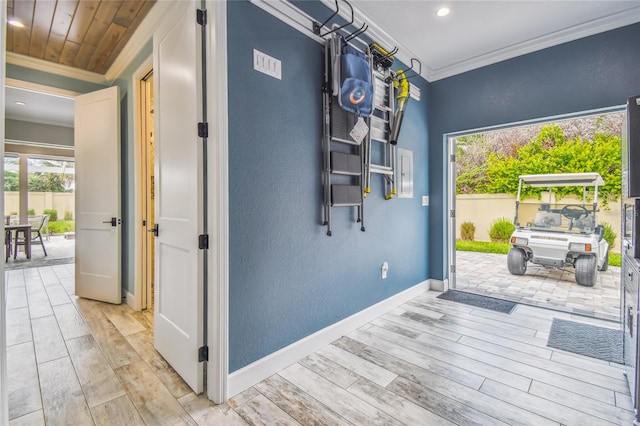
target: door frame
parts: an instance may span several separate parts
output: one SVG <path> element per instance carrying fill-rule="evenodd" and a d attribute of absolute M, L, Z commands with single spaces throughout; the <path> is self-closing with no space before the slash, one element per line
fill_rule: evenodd
<path fill-rule="evenodd" d="M 456 136 L 446 136 L 447 156 L 446 160 L 448 181 L 447 189 L 448 207 L 447 211 L 448 223 L 447 229 L 448 237 L 448 249 L 446 252 L 449 258 L 445 260 L 447 275 L 445 275 L 444 286 L 443 290 L 456 289 L 456 275 L 455 271 L 456 263 L 456 220 L 455 216 L 456 206 L 456 167 L 455 163 L 456 143 Z"/>
<path fill-rule="evenodd" d="M 210 282 L 208 294 L 208 329 L 209 360 L 207 364 L 207 397 L 216 403 L 224 403 L 228 397 L 228 341 L 229 275 L 228 271 L 229 259 L 228 146 L 228 101 L 227 90 L 228 86 L 227 51 L 227 2 L 212 0 L 201 0 L 207 10 L 208 34 L 206 55 L 208 79 L 207 92 L 208 105 L 209 139 L 208 159 L 209 167 L 209 199 L 210 205 L 208 216 L 210 232 L 210 241 L 208 263 Z"/>
<path fill-rule="evenodd" d="M 207 337 L 209 349 L 209 360 L 207 364 L 207 397 L 216 403 L 224 403 L 228 397 L 227 383 L 228 375 L 228 290 L 229 286 L 228 269 L 229 260 L 228 189 L 228 109 L 227 86 L 227 43 L 226 2 L 211 0 L 202 0 L 208 12 L 207 23 L 208 29 L 206 53 L 208 78 L 209 84 L 207 85 L 209 136 L 208 162 L 209 166 L 209 201 L 210 205 L 208 217 L 210 232 L 210 241 L 208 261 L 209 275 Z M 138 311 L 142 305 L 142 270 L 145 266 L 142 261 L 142 244 L 143 232 L 141 224 L 142 217 L 141 156 L 141 140 L 140 109 L 141 95 L 139 81 L 153 69 L 153 53 L 134 73 L 132 78 L 133 96 L 133 105 L 136 110 L 134 120 L 135 156 L 134 160 L 135 190 L 135 214 L 136 225 L 135 238 L 135 285 L 134 294 L 127 293 L 127 304 Z"/>
<path fill-rule="evenodd" d="M 7 362 L 6 327 L 6 305 L 4 261 L 0 261 L 0 357 L 0 424 L 9 424 L 7 383 L 8 381 Z M 6 63 L 5 59 L 6 51 L 6 7 L 0 7 L 0 99 L 5 100 L 5 75 Z M 4 124 L 0 127 L 0 154 L 3 160 L 0 166 L 0 171 L 4 177 L 4 147 L 5 133 Z M 0 102 L 0 123 L 5 123 L 5 109 L 4 102 Z M 4 213 L 4 187 L 1 191 L 3 195 L 0 200 L 0 206 Z M 3 221 L 2 230 L 4 235 L 4 223 Z"/>
<path fill-rule="evenodd" d="M 145 303 L 143 299 L 145 295 L 143 288 L 147 283 L 143 282 L 145 274 L 146 260 L 144 249 L 147 227 L 142 226 L 142 221 L 145 217 L 144 205 L 146 195 L 145 186 L 142 180 L 146 179 L 143 163 L 147 159 L 142 145 L 146 142 L 146 127 L 143 123 L 144 117 L 142 112 L 144 100 L 143 95 L 143 80 L 153 69 L 153 53 L 137 68 L 132 77 L 133 97 L 133 103 L 135 114 L 133 125 L 134 143 L 134 172 L 135 180 L 134 184 L 135 202 L 134 213 L 135 227 L 134 256 L 136 260 L 134 268 L 135 285 L 133 294 L 127 291 L 126 298 L 127 304 L 135 310 L 141 310 Z"/>

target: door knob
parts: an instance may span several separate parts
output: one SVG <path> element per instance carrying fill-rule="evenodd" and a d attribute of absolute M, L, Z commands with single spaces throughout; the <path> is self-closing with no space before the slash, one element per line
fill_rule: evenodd
<path fill-rule="evenodd" d="M 159 232 L 159 225 L 156 223 L 153 228 L 148 230 L 147 232 L 148 232 L 155 234 L 153 235 L 157 237 Z"/>
<path fill-rule="evenodd" d="M 117 224 L 121 223 L 121 220 L 119 220 L 115 217 L 112 217 L 111 220 L 107 221 L 103 221 L 102 223 L 109 224 L 114 227 L 118 225 Z"/>

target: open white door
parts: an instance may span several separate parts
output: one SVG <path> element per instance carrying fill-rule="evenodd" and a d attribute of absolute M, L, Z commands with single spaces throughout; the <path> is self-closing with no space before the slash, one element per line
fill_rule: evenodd
<path fill-rule="evenodd" d="M 155 248 L 156 257 L 155 284 L 155 348 L 197 394 L 203 392 L 203 364 L 198 361 L 198 353 L 203 341 L 202 255 L 197 243 L 202 215 L 201 178 L 202 144 L 197 131 L 202 97 L 200 85 L 201 65 L 200 29 L 196 22 L 195 2 L 177 2 L 169 20 L 154 34 L 155 118 L 155 203 L 157 233 Z"/>
<path fill-rule="evenodd" d="M 120 189 L 120 102 L 118 86 L 75 97 L 75 129 L 74 133 L 76 174 L 75 202 L 76 208 L 75 275 L 75 292 L 78 296 L 116 304 L 121 304 L 121 242 Z"/>

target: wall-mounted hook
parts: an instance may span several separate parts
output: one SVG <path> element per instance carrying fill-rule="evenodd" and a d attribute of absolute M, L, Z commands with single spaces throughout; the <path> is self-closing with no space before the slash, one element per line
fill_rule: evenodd
<path fill-rule="evenodd" d="M 414 58 L 411 58 L 411 66 L 407 69 L 402 71 L 405 75 L 404 79 L 408 79 L 421 75 L 421 63 L 418 59 Z M 406 77 L 406 72 L 414 70 L 414 74 L 408 77 Z M 416 62 L 418 65 L 418 70 L 417 73 L 414 69 Z"/>
<path fill-rule="evenodd" d="M 345 38 L 345 41 L 348 41 L 364 33 L 368 30 L 368 25 L 365 23 L 363 23 L 361 27 L 357 30 L 352 33 Z"/>
<path fill-rule="evenodd" d="M 316 22 L 313 23 L 313 30 L 314 34 L 318 35 L 321 37 L 325 37 L 325 36 L 341 29 L 349 25 L 353 24 L 354 20 L 354 12 L 353 8 L 350 3 L 346 0 L 341 0 L 349 6 L 351 17 L 350 21 L 343 25 L 333 29 L 321 35 L 321 29 L 332 19 L 339 13 L 339 7 L 338 0 L 335 0 L 336 10 L 329 18 L 322 23 Z"/>

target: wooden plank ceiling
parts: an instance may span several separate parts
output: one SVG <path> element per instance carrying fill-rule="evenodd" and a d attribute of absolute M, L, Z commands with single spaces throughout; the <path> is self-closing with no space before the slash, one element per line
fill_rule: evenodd
<path fill-rule="evenodd" d="M 18 28 L 11 25 L 7 26 L 7 51 L 28 56 L 101 74 L 105 74 L 154 4 L 155 0 L 7 0 L 7 19 L 15 18 L 24 24 L 24 28 Z"/>

